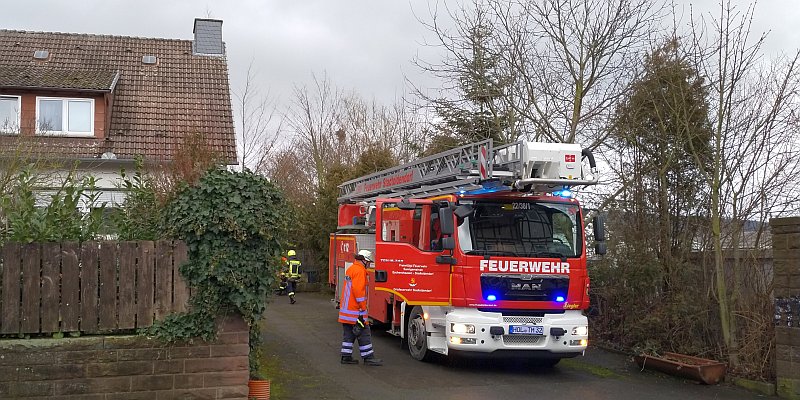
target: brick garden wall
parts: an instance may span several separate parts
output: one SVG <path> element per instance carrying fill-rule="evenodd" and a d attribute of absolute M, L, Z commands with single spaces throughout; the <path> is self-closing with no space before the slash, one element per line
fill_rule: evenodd
<path fill-rule="evenodd" d="M 774 291 L 776 302 L 776 365 L 777 391 L 779 396 L 792 399 L 800 399 L 800 217 L 774 219 L 770 221 L 773 245 L 774 273 Z"/>
<path fill-rule="evenodd" d="M 114 400 L 137 399 L 157 400 L 167 399 L 246 399 L 248 392 L 248 327 L 239 316 L 218 320 L 218 340 L 212 343 L 199 342 L 170 346 L 165 345 L 152 338 L 137 336 L 93 336 L 59 339 L 0 340 L 0 398 Z"/>

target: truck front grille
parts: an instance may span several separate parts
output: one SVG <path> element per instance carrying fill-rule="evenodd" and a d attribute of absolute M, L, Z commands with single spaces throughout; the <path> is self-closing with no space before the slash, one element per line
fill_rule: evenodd
<path fill-rule="evenodd" d="M 507 324 L 535 324 L 533 325 L 539 324 L 543 321 L 543 317 L 538 317 L 516 316 L 503 316 L 503 322 Z"/>
<path fill-rule="evenodd" d="M 502 335 L 503 341 L 506 346 L 535 346 L 542 345 L 546 337 L 545 336 L 523 335 Z"/>

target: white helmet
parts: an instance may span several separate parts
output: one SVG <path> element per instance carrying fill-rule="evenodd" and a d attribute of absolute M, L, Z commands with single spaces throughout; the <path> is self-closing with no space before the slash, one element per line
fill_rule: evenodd
<path fill-rule="evenodd" d="M 360 250 L 357 254 L 357 256 L 361 256 L 360 259 L 363 259 L 369 262 L 373 262 L 373 255 L 371 251 L 364 249 L 365 250 Z M 358 258 L 360 257 L 355 257 Z"/>

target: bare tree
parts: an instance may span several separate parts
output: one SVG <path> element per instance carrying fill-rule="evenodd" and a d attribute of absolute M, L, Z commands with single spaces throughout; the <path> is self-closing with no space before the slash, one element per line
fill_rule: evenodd
<path fill-rule="evenodd" d="M 657 26 L 662 10 L 660 3 L 647 0 L 630 1 L 626 0 L 544 0 L 530 3 L 517 2 L 521 11 L 516 20 L 525 22 L 526 29 L 518 34 L 518 40 L 512 41 L 513 49 L 509 62 L 518 69 L 526 99 L 531 100 L 518 108 L 520 115 L 535 122 L 539 134 L 553 141 L 574 143 L 578 138 L 593 148 L 605 139 L 605 118 L 619 99 L 628 89 L 636 67 L 636 57 L 648 48 L 648 40 Z M 508 32 L 515 32 L 513 25 L 505 23 Z"/>
<path fill-rule="evenodd" d="M 366 100 L 354 92 L 346 92 L 338 88 L 324 75 L 321 79 L 315 75 L 312 86 L 295 86 L 292 103 L 286 113 L 286 131 L 296 139 L 292 143 L 296 152 L 303 154 L 306 168 L 314 172 L 315 184 L 322 185 L 329 167 L 336 165 L 351 166 L 358 162 L 363 152 L 370 150 L 388 150 L 396 160 L 408 160 L 415 154 L 415 143 L 420 140 L 422 126 L 418 116 L 404 106 L 404 100 L 399 100 L 391 105 L 383 105 L 374 100 Z"/>
<path fill-rule="evenodd" d="M 316 187 L 314 182 L 315 178 L 315 171 L 307 168 L 307 164 L 302 153 L 296 150 L 300 145 L 296 143 L 285 148 L 275 151 L 274 155 L 267 160 L 265 160 L 264 171 L 276 185 L 282 188 L 282 189 L 293 204 L 300 204 L 313 201 L 315 194 Z"/>
<path fill-rule="evenodd" d="M 272 152 L 278 140 L 282 127 L 282 122 L 276 116 L 275 106 L 268 92 L 263 94 L 256 82 L 257 75 L 255 71 L 253 61 L 248 67 L 245 83 L 241 90 L 234 93 L 238 108 L 238 119 L 241 129 L 239 133 L 239 163 L 242 168 L 248 168 L 258 171 L 266 168 L 266 159 Z"/>
<path fill-rule="evenodd" d="M 665 10 L 663 0 L 533 0 L 474 0 L 469 5 L 455 10 L 433 8 L 425 24 L 434 37 L 431 45 L 440 48 L 446 55 L 441 62 L 417 61 L 422 70 L 443 79 L 445 83 L 441 97 L 466 101 L 468 91 L 459 77 L 486 77 L 493 94 L 500 94 L 490 102 L 508 119 L 503 135 L 510 140 L 524 139 L 539 141 L 578 143 L 595 151 L 595 156 L 601 164 L 615 165 L 619 154 L 609 148 L 606 142 L 610 120 L 615 106 L 630 89 L 631 84 L 640 72 L 639 60 L 651 47 L 652 41 L 663 36 L 660 24 Z M 604 177 L 603 185 L 582 189 L 594 209 L 602 209 L 626 190 L 625 181 L 611 176 Z M 490 73 L 486 71 L 486 63 L 476 62 L 475 52 L 476 47 L 492 61 Z M 483 26 L 491 33 L 478 43 L 470 33 Z M 437 98 L 418 87 L 417 93 L 423 101 Z"/>
<path fill-rule="evenodd" d="M 289 132 L 296 139 L 293 143 L 296 151 L 303 155 L 304 163 L 309 170 L 314 172 L 315 183 L 319 185 L 323 180 L 330 160 L 340 159 L 334 150 L 336 142 L 344 140 L 344 132 L 341 128 L 342 102 L 343 94 L 339 89 L 334 87 L 325 74 L 321 79 L 314 75 L 312 87 L 296 85 L 294 89 L 294 95 L 285 117 Z"/>
<path fill-rule="evenodd" d="M 733 281 L 727 281 L 723 250 L 733 249 L 738 255 L 748 221 L 756 220 L 763 228 L 769 216 L 787 212 L 798 200 L 800 161 L 798 157 L 797 111 L 800 82 L 798 71 L 800 52 L 774 61 L 765 60 L 761 52 L 766 34 L 751 39 L 751 27 L 754 11 L 753 5 L 742 12 L 726 0 L 720 6 L 719 16 L 710 20 L 710 37 L 704 37 L 705 21 L 692 21 L 693 43 L 697 66 L 707 79 L 712 93 L 710 119 L 712 126 L 711 160 L 705 161 L 702 175 L 710 189 L 710 241 L 714 256 L 715 284 L 723 337 L 731 366 L 738 367 L 740 350 L 737 308 L 742 282 L 740 265 L 733 265 Z M 755 246 L 764 246 L 763 237 L 756 235 Z M 698 163 L 700 152 L 693 151 Z"/>
<path fill-rule="evenodd" d="M 520 137 L 522 131 L 511 104 L 516 94 L 512 89 L 514 71 L 501 53 L 506 50 L 504 33 L 496 26 L 498 18 L 486 3 L 474 1 L 468 6 L 461 6 L 456 9 L 429 9 L 430 20 L 419 20 L 434 36 L 434 43 L 430 45 L 443 51 L 444 55 L 440 60 L 430 61 L 418 58 L 414 61 L 419 69 L 442 80 L 442 88 L 430 92 L 425 88 L 414 86 L 415 94 L 421 102 L 419 106 L 430 110 L 437 120 L 432 125 L 435 135 L 454 139 L 452 144 L 477 141 L 491 138 L 497 143 L 514 142 Z"/>
<path fill-rule="evenodd" d="M 360 151 L 367 149 L 386 149 L 399 161 L 407 161 L 416 156 L 417 143 L 423 139 L 422 124 L 420 117 L 409 108 L 405 99 L 400 99 L 389 105 L 380 104 L 375 100 L 368 101 L 354 94 L 343 98 L 343 112 L 341 122 L 342 131 L 347 136 L 345 141 L 339 142 L 346 147 L 342 152 L 350 151 L 349 157 L 357 158 Z"/>
<path fill-rule="evenodd" d="M 482 43 L 486 52 L 497 60 L 492 64 L 496 69 L 494 87 L 502 89 L 498 98 L 507 109 L 513 110 L 514 128 L 530 139 L 558 142 L 584 142 L 594 149 L 606 136 L 606 121 L 619 98 L 627 91 L 634 74 L 638 58 L 648 47 L 648 39 L 656 29 L 663 8 L 661 3 L 648 0 L 538 0 L 534 1 L 476 0 L 469 7 L 446 13 L 456 26 L 454 33 L 446 29 L 437 10 L 431 11 L 431 21 L 425 23 L 447 55 L 442 63 L 420 63 L 424 70 L 450 79 L 453 84 L 448 89 L 459 88 L 458 77 L 467 76 L 479 77 L 486 75 L 484 63 L 475 63 L 474 28 L 486 26 L 491 33 Z"/>

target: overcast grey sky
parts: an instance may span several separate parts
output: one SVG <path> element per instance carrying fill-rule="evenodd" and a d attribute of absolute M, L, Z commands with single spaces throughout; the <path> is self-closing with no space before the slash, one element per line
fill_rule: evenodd
<path fill-rule="evenodd" d="M 13 29 L 37 31 L 51 31 L 191 39 L 194 18 L 208 16 L 223 20 L 223 39 L 226 43 L 232 89 L 241 87 L 249 63 L 253 60 L 260 78 L 259 85 L 269 89 L 277 96 L 288 95 L 294 82 L 302 83 L 311 80 L 311 72 L 326 72 L 339 87 L 356 89 L 367 97 L 373 96 L 387 101 L 403 91 L 405 74 L 413 73 L 410 60 L 418 50 L 423 30 L 412 13 L 410 4 L 406 1 L 254 0 L 237 1 L 159 0 L 118 1 L 114 0 L 0 0 L 4 8 L 0 16 L 0 29 Z M 426 7 L 421 1 L 417 8 Z"/>
<path fill-rule="evenodd" d="M 432 50 L 421 47 L 426 31 L 417 21 L 412 10 L 426 17 L 429 1 L 423 0 L 174 0 L 141 0 L 133 1 L 103 0 L 1 0 L 0 28 L 36 31 L 51 31 L 191 39 L 194 18 L 209 16 L 223 20 L 223 39 L 226 43 L 232 89 L 236 92 L 242 85 L 248 66 L 252 59 L 259 75 L 258 84 L 278 99 L 290 97 L 292 84 L 310 82 L 312 73 L 326 73 L 337 86 L 346 89 L 354 89 L 366 98 L 374 97 L 383 102 L 389 102 L 405 90 L 404 74 L 417 83 L 424 79 L 410 61 L 419 52 L 427 52 L 427 57 L 435 56 Z M 767 45 L 770 53 L 781 49 L 790 52 L 800 45 L 800 8 L 797 0 L 761 0 L 756 9 L 755 32 L 772 31 Z M 676 0 L 682 6 L 694 3 L 699 10 L 716 11 L 717 0 Z M 751 1 L 737 0 L 735 4 L 746 6 Z M 446 0 L 455 4 L 459 0 Z"/>

